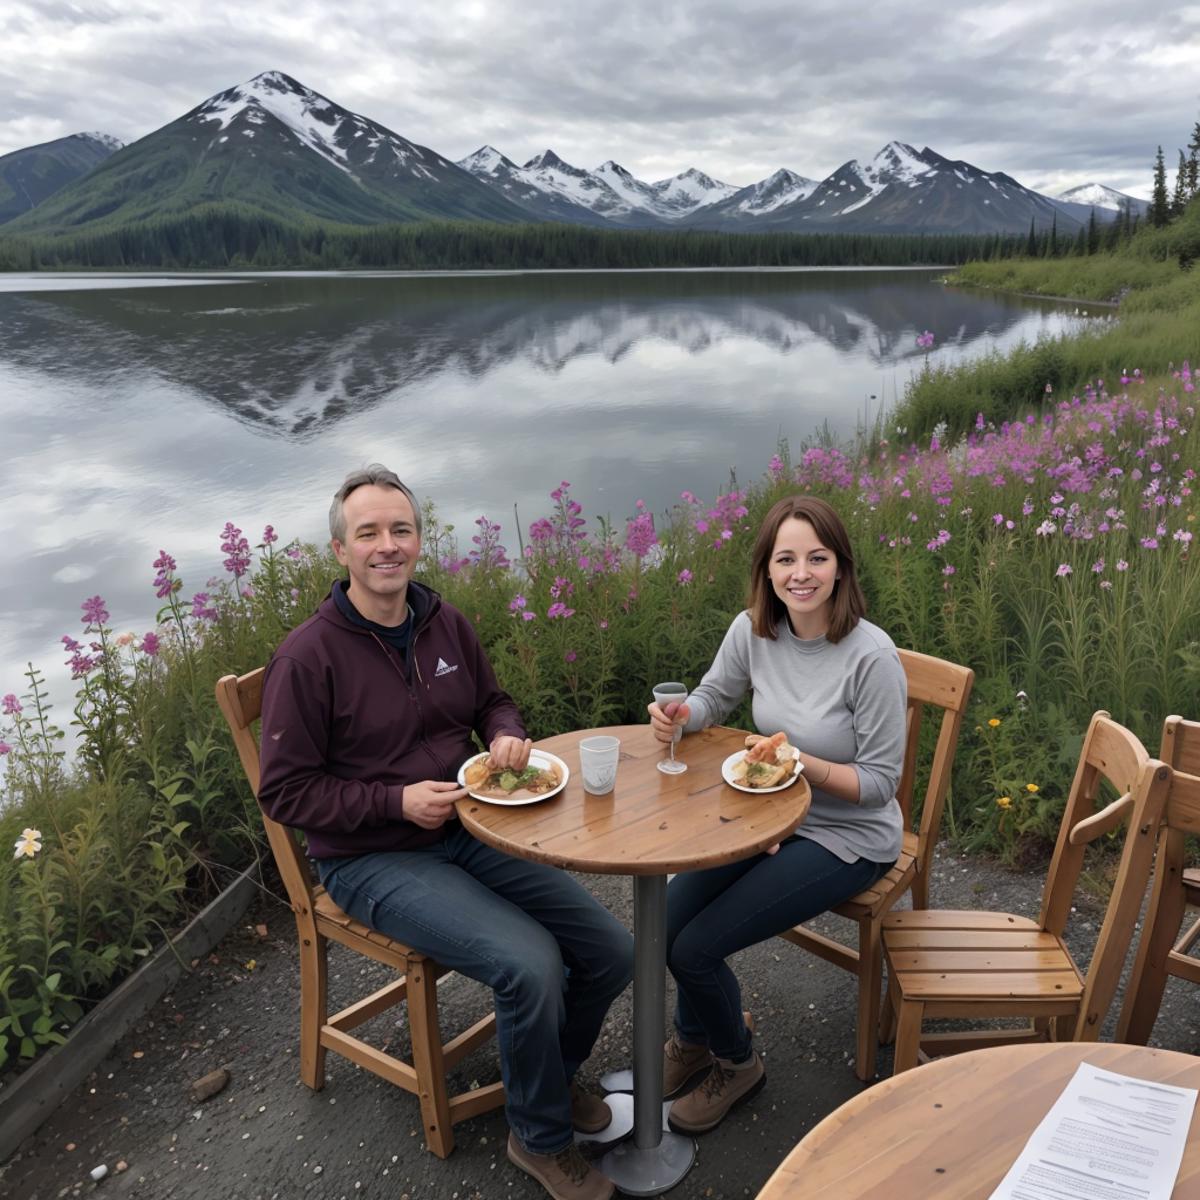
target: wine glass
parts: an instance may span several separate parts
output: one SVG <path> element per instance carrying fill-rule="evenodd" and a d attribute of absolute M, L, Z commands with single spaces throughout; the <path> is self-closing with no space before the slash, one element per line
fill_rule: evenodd
<path fill-rule="evenodd" d="M 671 703 L 682 703 L 686 698 L 689 689 L 681 682 L 673 681 L 658 684 L 653 689 L 653 696 L 656 703 L 662 708 Z M 656 764 L 659 771 L 669 774 L 678 774 L 687 771 L 687 765 L 675 759 L 675 744 L 682 735 L 682 727 L 675 724 L 674 733 L 669 750 L 669 758 L 664 758 Z"/>

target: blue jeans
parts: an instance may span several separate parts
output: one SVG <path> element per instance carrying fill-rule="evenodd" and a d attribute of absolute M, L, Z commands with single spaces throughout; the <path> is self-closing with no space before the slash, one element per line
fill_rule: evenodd
<path fill-rule="evenodd" d="M 628 985 L 633 969 L 633 937 L 575 878 L 556 868 L 517 859 L 485 845 L 456 823 L 441 843 L 416 850 L 373 853 L 317 862 L 322 882 L 335 902 L 355 919 L 494 989 L 497 1035 L 508 1123 L 521 1144 L 533 1154 L 558 1153 L 573 1142 L 568 1083 L 591 1051 L 611 1002 Z"/>
<path fill-rule="evenodd" d="M 893 866 L 862 859 L 848 864 L 809 838 L 791 836 L 775 855 L 762 854 L 721 867 L 677 875 L 667 888 L 667 964 L 677 984 L 676 1028 L 683 1042 L 708 1046 L 716 1056 L 740 1063 L 751 1053 L 751 1037 L 743 1019 L 740 986 L 725 960 L 731 954 L 776 935 L 839 904 L 876 882 Z"/>

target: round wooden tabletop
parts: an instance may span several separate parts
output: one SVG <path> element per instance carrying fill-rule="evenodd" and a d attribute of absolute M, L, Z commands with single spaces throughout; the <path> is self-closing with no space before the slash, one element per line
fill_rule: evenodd
<path fill-rule="evenodd" d="M 571 773 L 565 790 L 548 800 L 525 806 L 494 805 L 468 797 L 457 804 L 460 821 L 480 840 L 519 857 L 584 872 L 641 875 L 659 875 L 727 864 L 767 848 L 792 832 L 806 816 L 812 794 L 803 776 L 783 791 L 760 794 L 742 792 L 724 783 L 720 767 L 726 757 L 744 747 L 745 732 L 718 726 L 684 737 L 676 746 L 676 756 L 689 766 L 685 773 L 667 776 L 655 766 L 668 750 L 647 724 L 594 729 L 559 735 L 537 743 L 537 747 L 565 760 Z M 622 741 L 615 790 L 600 797 L 583 791 L 578 749 L 580 738 L 597 734 L 613 734 Z"/>
<path fill-rule="evenodd" d="M 814 1127 L 792 1151 L 758 1194 L 758 1200 L 856 1200 L 885 1196 L 890 1200 L 988 1200 L 1082 1061 L 1121 1074 L 1193 1088 L 1200 1087 L 1200 1058 L 1176 1052 L 1109 1043 L 1039 1043 L 988 1048 L 939 1059 L 881 1082 L 846 1102 Z M 1200 1195 L 1200 1119 L 1194 1117 L 1172 1200 L 1196 1200 Z"/>

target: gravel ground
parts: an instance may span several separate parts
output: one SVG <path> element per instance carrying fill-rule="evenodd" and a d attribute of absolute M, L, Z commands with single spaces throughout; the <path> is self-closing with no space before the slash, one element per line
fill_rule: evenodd
<path fill-rule="evenodd" d="M 0 1197 L 47 1200 L 93 1194 L 180 1200 L 386 1197 L 393 1200 L 539 1200 L 545 1193 L 505 1159 L 506 1125 L 501 1111 L 456 1126 L 457 1149 L 446 1162 L 423 1149 L 416 1099 L 331 1053 L 325 1090 L 313 1094 L 299 1082 L 297 1055 L 298 979 L 296 938 L 290 912 L 278 899 L 263 896 L 244 921 L 119 1043 L 94 1075 L 0 1169 Z M 817 1121 L 862 1088 L 852 1072 L 854 995 L 849 976 L 777 939 L 746 951 L 735 960 L 747 1007 L 753 1009 L 769 1075 L 768 1087 L 700 1141 L 695 1168 L 671 1194 L 681 1200 L 753 1197 L 788 1151 Z M 1043 876 L 942 852 L 935 867 L 931 900 L 936 907 L 991 908 L 1036 916 Z M 1155 1045 L 1196 1054 L 1200 1013 L 1195 990 L 1171 980 L 1153 1039 Z M 626 1063 L 632 1038 L 630 991 L 615 1003 L 582 1082 Z M 442 1011 L 445 1028 L 462 1028 L 490 1007 L 485 989 L 453 976 L 442 983 Z M 364 993 L 383 969 L 331 948 L 331 1005 Z M 586 882 L 619 917 L 632 923 L 631 883 L 626 877 L 594 876 Z M 1082 898 L 1068 934 L 1079 962 L 1086 962 L 1102 911 Z M 493 1048 L 487 1045 L 457 1068 L 457 1086 L 499 1078 Z M 198 1104 L 189 1097 L 190 1083 L 221 1066 L 232 1079 L 220 1094 Z M 405 1045 L 406 1022 L 379 1017 L 375 1036 Z M 849 924 L 829 916 L 818 927 L 844 937 Z M 882 1048 L 878 1071 L 890 1074 L 891 1052 Z M 89 1172 L 102 1164 L 109 1174 L 96 1184 Z"/>

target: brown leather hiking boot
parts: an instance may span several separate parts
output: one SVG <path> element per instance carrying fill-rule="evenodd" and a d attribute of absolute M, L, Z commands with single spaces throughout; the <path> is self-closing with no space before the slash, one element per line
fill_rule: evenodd
<path fill-rule="evenodd" d="M 711 1072 L 695 1090 L 675 1101 L 670 1108 L 668 1118 L 670 1127 L 677 1132 L 688 1134 L 704 1133 L 716 1127 L 731 1109 L 756 1094 L 766 1083 L 765 1067 L 758 1053 L 754 1052 L 750 1065 L 736 1067 L 729 1060 L 715 1059 Z"/>
<path fill-rule="evenodd" d="M 695 1045 L 682 1041 L 674 1030 L 663 1049 L 663 1094 L 666 1099 L 672 1098 L 680 1092 L 692 1081 L 703 1077 L 711 1068 L 714 1058 L 707 1046 Z"/>
<path fill-rule="evenodd" d="M 671 1036 L 664 1046 L 663 1075 L 663 1099 L 671 1099 L 686 1089 L 689 1083 L 697 1082 L 708 1073 L 715 1059 L 707 1047 L 686 1043 L 679 1037 L 678 1032 L 673 1030 Z M 754 1019 L 749 1011 L 743 1011 L 743 1019 L 750 1032 L 755 1032 Z"/>
<path fill-rule="evenodd" d="M 583 1133 L 597 1133 L 608 1127 L 612 1120 L 612 1110 L 602 1097 L 582 1090 L 573 1082 L 570 1086 L 571 1113 L 573 1129 Z"/>
<path fill-rule="evenodd" d="M 556 1154 L 541 1155 L 530 1153 L 523 1148 L 515 1136 L 510 1132 L 507 1145 L 507 1156 L 513 1164 L 539 1182 L 554 1200 L 610 1200 L 614 1193 L 614 1184 L 585 1161 L 574 1143 Z"/>

